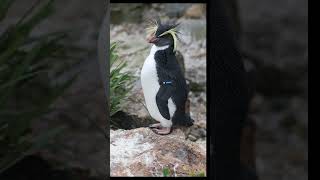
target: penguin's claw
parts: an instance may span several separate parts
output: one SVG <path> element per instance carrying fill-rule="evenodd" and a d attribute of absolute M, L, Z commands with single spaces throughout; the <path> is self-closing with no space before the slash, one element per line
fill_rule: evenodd
<path fill-rule="evenodd" d="M 163 127 L 160 129 L 153 129 L 153 131 L 157 134 L 162 135 L 166 135 L 171 133 L 171 128 L 167 127 Z"/>
<path fill-rule="evenodd" d="M 160 123 L 156 123 L 156 124 L 149 125 L 149 128 L 153 129 L 154 128 L 160 128 L 161 126 L 161 124 Z"/>

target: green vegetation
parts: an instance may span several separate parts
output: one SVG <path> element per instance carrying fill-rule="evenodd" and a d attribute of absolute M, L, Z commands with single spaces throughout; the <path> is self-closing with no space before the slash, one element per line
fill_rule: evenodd
<path fill-rule="evenodd" d="M 133 87 L 133 85 L 135 77 L 129 72 L 123 72 L 122 70 L 127 66 L 126 62 L 122 61 L 119 60 L 119 57 L 117 51 L 117 44 L 115 43 L 111 43 L 110 52 L 110 65 L 111 69 L 110 74 L 110 112 L 111 116 L 113 115 L 121 109 L 121 106 L 123 102 L 127 97 L 129 92 Z M 114 122 L 111 121 L 111 125 L 114 125 Z"/>
<path fill-rule="evenodd" d="M 170 169 L 166 167 L 164 167 L 163 170 L 163 176 L 166 177 L 170 176 Z"/>
<path fill-rule="evenodd" d="M 205 172 L 203 171 L 199 171 L 201 172 L 191 172 L 189 175 L 189 176 L 194 177 L 205 177 Z"/>
<path fill-rule="evenodd" d="M 62 131 L 63 127 L 54 128 L 43 134 L 35 136 L 31 130 L 31 124 L 36 120 L 40 119 L 51 110 L 52 105 L 55 101 L 71 84 L 75 77 L 72 78 L 62 83 L 58 83 L 50 84 L 50 79 L 54 79 L 61 75 L 66 69 L 65 63 L 60 63 L 59 60 L 66 56 L 67 47 L 61 44 L 61 41 L 66 38 L 66 32 L 58 32 L 42 35 L 39 37 L 31 37 L 30 34 L 35 27 L 53 13 L 53 0 L 45 1 L 39 1 L 24 14 L 16 23 L 9 26 L 2 32 L 0 32 L 0 174 L 26 156 L 34 153 L 49 143 L 50 139 Z M 15 0 L 2 0 L 0 4 L 0 23 L 5 19 L 8 11 Z"/>

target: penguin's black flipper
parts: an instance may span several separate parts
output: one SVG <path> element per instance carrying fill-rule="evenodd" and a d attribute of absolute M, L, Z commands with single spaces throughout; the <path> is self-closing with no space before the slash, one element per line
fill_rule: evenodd
<path fill-rule="evenodd" d="M 183 86 L 185 83 L 184 77 L 180 66 L 174 54 L 170 51 L 173 51 L 168 49 L 166 50 L 159 51 L 155 53 L 155 59 L 157 63 L 157 70 L 159 78 L 160 83 L 162 83 L 162 81 L 171 80 L 176 81 L 174 82 L 176 83 L 171 85 L 178 86 L 182 83 Z"/>
<path fill-rule="evenodd" d="M 158 107 L 159 111 L 162 116 L 168 120 L 170 120 L 170 115 L 168 105 L 168 101 L 169 99 L 172 95 L 174 88 L 172 85 L 166 84 L 162 84 L 164 85 L 161 85 L 158 92 L 156 96 L 156 103 Z"/>

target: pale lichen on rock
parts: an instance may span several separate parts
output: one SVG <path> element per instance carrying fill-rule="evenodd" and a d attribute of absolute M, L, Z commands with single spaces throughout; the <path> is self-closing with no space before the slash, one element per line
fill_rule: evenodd
<path fill-rule="evenodd" d="M 163 176 L 163 168 L 169 168 L 172 176 L 187 176 L 192 172 L 205 172 L 206 166 L 206 149 L 196 143 L 186 140 L 183 132 L 176 128 L 170 135 L 162 136 L 156 134 L 147 128 L 136 128 L 138 129 L 126 130 L 111 130 L 110 139 L 111 140 L 110 147 L 110 164 L 111 176 Z"/>

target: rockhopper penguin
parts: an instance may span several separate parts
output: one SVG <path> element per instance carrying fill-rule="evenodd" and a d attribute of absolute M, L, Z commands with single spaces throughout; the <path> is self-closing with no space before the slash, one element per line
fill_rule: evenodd
<path fill-rule="evenodd" d="M 148 38 L 148 42 L 153 44 L 149 55 L 145 61 L 141 71 L 141 81 L 142 87 L 147 109 L 152 118 L 153 118 L 160 123 L 154 124 L 149 126 L 155 133 L 165 135 L 171 132 L 172 127 L 183 126 L 192 126 L 194 121 L 190 118 L 189 114 L 185 112 L 186 103 L 188 95 L 188 88 L 180 66 L 175 56 L 176 47 L 178 38 L 176 28 L 179 24 L 162 24 L 158 18 L 147 30 L 149 35 Z"/>

